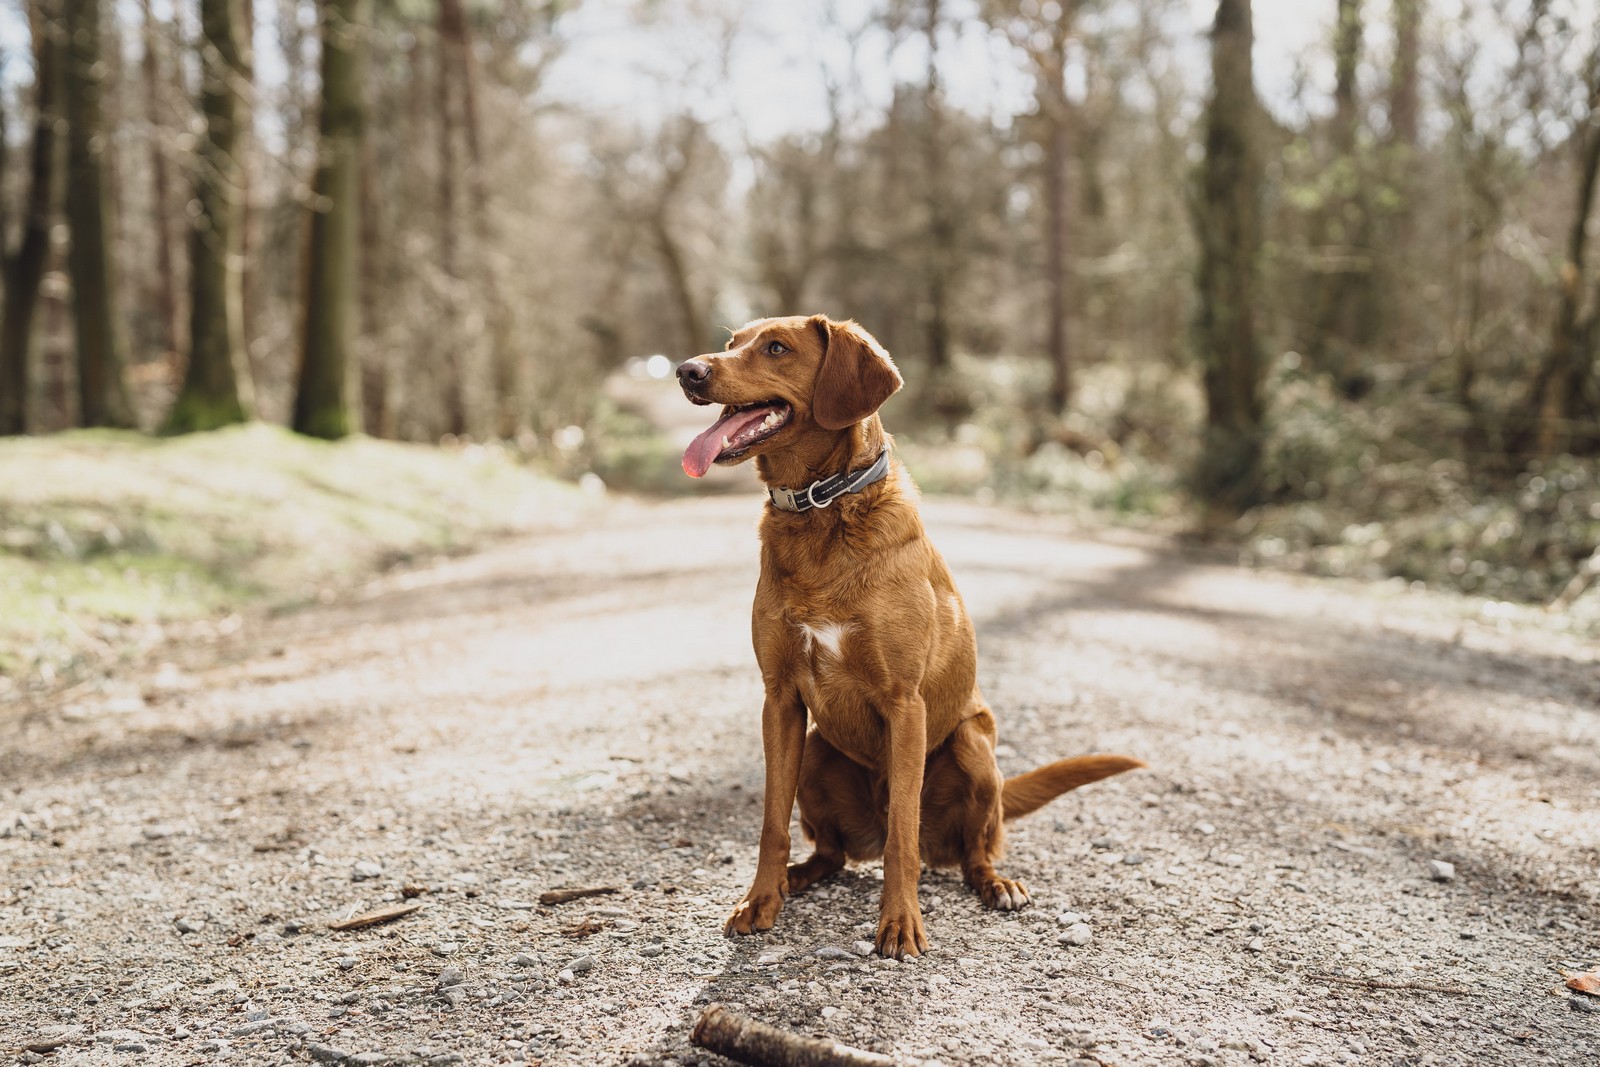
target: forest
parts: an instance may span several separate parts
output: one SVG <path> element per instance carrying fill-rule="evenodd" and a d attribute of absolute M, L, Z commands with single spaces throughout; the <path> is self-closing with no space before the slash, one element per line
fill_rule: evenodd
<path fill-rule="evenodd" d="M 791 5 L 652 0 L 25 0 L 4 13 L 0 147 L 0 433 L 42 435 L 82 426 L 182 435 L 256 418 L 324 439 L 352 434 L 428 443 L 493 442 L 529 463 L 647 489 L 665 446 L 642 416 L 608 398 L 604 383 L 653 354 L 676 360 L 721 347 L 728 328 L 760 315 L 818 311 L 859 320 L 895 355 L 910 385 L 889 419 L 924 486 L 1116 514 L 1226 540 L 1247 560 L 1571 607 L 1600 574 L 1600 268 L 1591 245 L 1600 162 L 1600 14 L 1590 0 L 1317 0 L 1292 16 L 1315 28 L 1289 56 L 1263 31 L 1288 19 L 1280 4 L 1229 0 L 875 0 Z"/>

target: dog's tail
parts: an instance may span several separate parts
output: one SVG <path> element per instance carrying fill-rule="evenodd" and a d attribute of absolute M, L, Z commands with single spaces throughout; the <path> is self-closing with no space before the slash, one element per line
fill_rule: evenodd
<path fill-rule="evenodd" d="M 1089 755 L 1060 760 L 1005 780 L 1002 794 L 1003 818 L 1009 820 L 1031 813 L 1065 792 L 1126 771 L 1146 767 L 1145 762 L 1131 757 L 1114 755 Z"/>

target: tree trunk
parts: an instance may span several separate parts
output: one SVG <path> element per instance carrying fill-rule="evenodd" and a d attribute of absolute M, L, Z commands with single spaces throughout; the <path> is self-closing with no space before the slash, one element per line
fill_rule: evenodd
<path fill-rule="evenodd" d="M 1067 188 L 1067 169 L 1071 154 L 1071 107 L 1066 91 L 1067 45 L 1075 3 L 1063 5 L 1058 23 L 1044 31 L 1050 34 L 1050 46 L 1036 58 L 1036 106 L 1045 125 L 1045 146 L 1046 279 L 1048 290 L 1047 354 L 1051 368 L 1050 409 L 1056 416 L 1066 414 L 1072 393 L 1073 354 L 1070 334 L 1069 303 L 1072 270 L 1069 258 L 1070 201 Z"/>
<path fill-rule="evenodd" d="M 1334 132 L 1336 147 L 1340 153 L 1350 153 L 1354 148 L 1358 122 L 1356 82 L 1362 42 L 1363 27 L 1360 0 L 1338 0 L 1334 48 L 1335 55 Z"/>
<path fill-rule="evenodd" d="M 322 67 L 322 103 L 319 124 L 318 158 L 308 250 L 304 333 L 292 424 L 297 432 L 333 440 L 349 432 L 346 384 L 354 341 L 359 233 L 360 162 L 364 115 L 361 91 L 366 44 L 363 37 L 370 26 L 370 0 L 323 0 L 321 5 Z"/>
<path fill-rule="evenodd" d="M 1552 346 L 1536 377 L 1532 391 L 1538 418 L 1533 450 L 1545 459 L 1567 450 L 1579 451 L 1595 412 L 1585 410 L 1584 394 L 1594 363 L 1595 312 L 1585 315 L 1582 309 L 1582 288 L 1585 275 L 1588 232 L 1595 190 L 1600 173 L 1600 78 L 1590 92 L 1589 115 L 1578 136 L 1581 149 L 1578 196 L 1564 260 L 1559 273 L 1559 300 Z"/>
<path fill-rule="evenodd" d="M 1212 36 L 1213 91 L 1204 119 L 1205 158 L 1200 171 L 1196 223 L 1199 246 L 1197 342 L 1204 373 L 1206 424 L 1202 455 L 1196 473 L 1196 488 L 1211 508 L 1237 512 L 1251 505 L 1259 495 L 1264 411 L 1260 390 L 1262 358 L 1255 320 L 1261 232 L 1261 165 L 1256 144 L 1259 107 L 1254 88 L 1251 55 L 1253 32 L 1250 0 L 1219 0 Z"/>
<path fill-rule="evenodd" d="M 31 149 L 28 200 L 19 247 L 4 265 L 5 308 L 0 321 L 0 434 L 22 434 L 28 432 L 33 322 L 50 249 L 50 230 L 56 197 L 57 141 L 55 133 L 60 51 L 55 5 L 49 0 L 33 0 L 28 11 L 35 58 L 34 106 L 36 115 Z"/>
<path fill-rule="evenodd" d="M 467 432 L 464 340 L 454 325 L 461 319 L 458 287 L 459 273 L 457 258 L 454 132 L 456 125 L 453 103 L 455 79 L 451 71 L 447 4 L 440 3 L 437 18 L 437 72 L 436 113 L 437 185 L 439 232 L 439 268 L 445 279 L 445 299 L 450 326 L 442 370 L 445 376 L 443 394 L 447 432 L 458 437 Z"/>
<path fill-rule="evenodd" d="M 239 268 L 238 274 L 240 339 L 246 377 L 241 383 L 243 396 L 248 400 L 255 395 L 258 374 L 256 344 L 260 336 L 260 281 L 258 270 L 260 239 L 260 212 L 257 208 L 254 182 L 257 152 L 254 123 L 257 88 L 255 83 L 254 42 L 256 15 L 254 0 L 240 0 L 238 41 L 240 58 L 238 86 L 235 154 L 239 176 L 238 228 Z"/>
<path fill-rule="evenodd" d="M 1392 0 L 1395 40 L 1389 97 L 1389 116 L 1390 136 L 1393 142 L 1414 149 L 1418 138 L 1420 28 L 1424 0 Z"/>
<path fill-rule="evenodd" d="M 238 274 L 241 186 L 239 158 L 239 82 L 243 74 L 239 43 L 238 0 L 201 0 L 201 110 L 205 119 L 205 136 L 199 141 L 194 200 L 198 206 L 191 223 L 190 254 L 190 353 L 183 386 L 164 429 L 168 433 L 205 431 L 245 420 L 236 369 L 243 364 Z"/>
<path fill-rule="evenodd" d="M 947 169 L 943 125 L 943 104 L 938 61 L 938 33 L 941 23 L 940 0 L 925 0 L 927 9 L 925 29 L 928 57 L 924 103 L 927 110 L 925 157 L 930 253 L 927 268 L 926 314 L 925 318 L 929 375 L 925 389 L 934 407 L 939 406 L 945 372 L 950 362 L 949 293 L 950 260 L 953 252 L 953 221 L 949 216 Z"/>
<path fill-rule="evenodd" d="M 112 232 L 106 176 L 106 146 L 109 140 L 102 113 L 102 83 L 106 69 L 101 60 L 101 0 L 63 0 L 64 25 L 71 28 L 64 51 L 63 100 L 68 126 L 68 158 L 65 208 L 72 236 L 68 266 L 72 284 L 79 391 L 79 418 L 82 425 L 132 428 L 135 424 L 126 382 L 111 243 Z"/>
<path fill-rule="evenodd" d="M 461 0 L 440 0 L 438 30 L 455 57 L 461 92 L 463 126 L 467 144 L 467 177 L 479 273 L 487 306 L 491 351 L 491 366 L 496 410 L 494 432 L 503 439 L 511 439 L 523 428 L 524 418 L 517 372 L 518 363 L 509 307 L 502 294 L 492 255 L 494 246 L 489 186 L 484 161 L 478 94 L 479 74 Z"/>
<path fill-rule="evenodd" d="M 150 285 L 159 320 L 161 345 L 170 360 L 179 350 L 179 331 L 175 270 L 171 186 L 166 154 L 162 142 L 163 120 L 161 59 L 158 50 L 161 34 L 150 0 L 141 0 L 144 36 L 141 70 L 144 84 L 147 117 L 152 131 L 149 147 L 152 182 L 152 216 L 155 229 L 154 270 Z"/>

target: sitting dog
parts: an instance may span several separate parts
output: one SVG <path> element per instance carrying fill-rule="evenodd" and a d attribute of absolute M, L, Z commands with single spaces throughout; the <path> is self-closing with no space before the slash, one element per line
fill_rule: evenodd
<path fill-rule="evenodd" d="M 714 464 L 735 464 L 753 457 L 770 497 L 760 524 L 761 570 L 754 601 L 753 638 L 765 689 L 762 723 L 766 776 L 757 872 L 749 890 L 725 924 L 727 934 L 769 930 L 788 896 L 841 869 L 848 860 L 884 859 L 877 951 L 900 959 L 929 947 L 917 895 L 920 865 L 959 866 L 966 881 L 991 908 L 1017 909 L 1031 902 L 1024 885 L 996 874 L 1005 821 L 1033 811 L 1068 790 L 1145 764 L 1131 757 L 1102 755 L 1062 760 L 1004 781 L 995 762 L 996 724 L 977 687 L 975 631 L 944 562 L 924 531 L 909 478 L 896 460 L 877 412 L 903 381 L 886 351 L 858 325 L 817 316 L 761 319 L 736 330 L 723 352 L 697 356 L 676 368 L 683 392 L 697 405 L 723 405 L 717 421 L 689 444 L 682 461 L 686 474 L 699 478 Z M 809 859 L 790 866 L 790 817 L 798 793 L 803 831 L 815 848 Z"/>

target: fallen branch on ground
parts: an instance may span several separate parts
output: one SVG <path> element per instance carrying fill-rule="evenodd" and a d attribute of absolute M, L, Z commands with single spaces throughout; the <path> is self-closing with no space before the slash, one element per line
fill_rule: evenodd
<path fill-rule="evenodd" d="M 794 1035 L 736 1014 L 719 1004 L 711 1004 L 704 1009 L 693 1027 L 691 1038 L 692 1044 L 753 1067 L 893 1067 L 895 1061 L 890 1057 L 841 1045 L 831 1040 Z"/>
<path fill-rule="evenodd" d="M 398 905 L 361 914 L 351 918 L 329 924 L 329 930 L 338 931 L 360 929 L 388 922 L 413 913 L 421 909 L 423 905 L 419 903 Z"/>
<path fill-rule="evenodd" d="M 546 906 L 564 903 L 578 899 L 594 896 L 613 894 L 619 892 L 618 888 L 609 886 L 546 891 L 539 896 L 539 903 Z"/>

